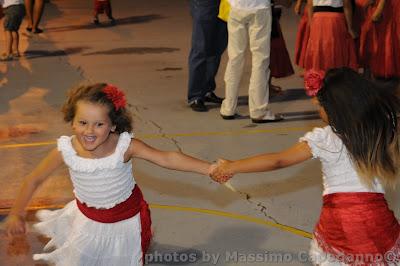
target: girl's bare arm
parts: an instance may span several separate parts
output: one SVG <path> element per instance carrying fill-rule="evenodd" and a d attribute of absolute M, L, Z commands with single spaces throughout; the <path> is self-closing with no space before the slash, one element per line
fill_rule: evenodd
<path fill-rule="evenodd" d="M 351 36 L 354 39 L 358 37 L 358 33 L 355 32 L 353 28 L 352 19 L 353 16 L 352 11 L 352 6 L 350 0 L 343 0 L 343 5 L 344 13 L 346 21 L 348 32 Z"/>
<path fill-rule="evenodd" d="M 152 147 L 137 139 L 133 139 L 131 143 L 130 147 L 128 151 L 127 157 L 134 157 L 144 159 L 154 163 L 162 167 L 170 169 L 188 172 L 194 172 L 205 175 L 209 174 L 210 163 L 190 156 L 180 152 L 174 151 L 164 151 L 158 150 Z"/>
<path fill-rule="evenodd" d="M 219 175 L 228 174 L 246 173 L 257 172 L 262 172 L 269 171 L 286 167 L 296 164 L 300 163 L 308 159 L 312 158 L 312 154 L 310 148 L 306 142 L 299 142 L 293 146 L 288 149 L 277 153 L 270 153 L 262 154 L 247 158 L 235 161 L 228 161 L 220 162 L 217 170 Z"/>
<path fill-rule="evenodd" d="M 26 176 L 24 180 L 21 188 L 18 194 L 15 202 L 5 222 L 8 235 L 20 234 L 25 232 L 25 222 L 24 224 L 25 209 L 32 197 L 35 191 L 40 185 L 44 181 L 48 178 L 53 171 L 63 163 L 62 157 L 59 151 L 55 148 L 48 154 L 30 174 Z"/>
<path fill-rule="evenodd" d="M 307 6 L 306 6 L 308 13 L 308 25 L 312 24 L 311 23 L 312 18 L 313 14 L 313 1 L 311 0 L 307 0 Z"/>
<path fill-rule="evenodd" d="M 53 171 L 63 163 L 62 157 L 59 151 L 55 148 L 46 156 L 30 174 L 25 177 L 23 184 L 20 190 L 15 203 L 11 209 L 10 214 L 15 215 L 19 215 L 21 216 L 25 214 L 25 207 L 27 206 L 35 191 L 40 185 L 44 181 L 48 178 Z"/>
<path fill-rule="evenodd" d="M 372 21 L 374 22 L 378 22 L 382 16 L 386 1 L 387 0 L 380 0 L 376 9 L 372 16 Z"/>
<path fill-rule="evenodd" d="M 294 9 L 295 13 L 299 15 L 301 14 L 301 8 L 303 0 L 296 0 L 296 5 L 295 3 Z"/>

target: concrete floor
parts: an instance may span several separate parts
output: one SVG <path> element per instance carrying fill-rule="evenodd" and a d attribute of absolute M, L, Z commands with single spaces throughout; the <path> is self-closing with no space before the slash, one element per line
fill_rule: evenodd
<path fill-rule="evenodd" d="M 277 124 L 255 125 L 249 120 L 246 99 L 250 68 L 248 59 L 241 88 L 241 104 L 239 110 L 244 119 L 225 121 L 220 118 L 218 106 L 205 113 L 196 113 L 186 106 L 187 78 L 187 60 L 190 44 L 191 22 L 187 0 L 116 0 L 112 3 L 118 26 L 95 27 L 91 22 L 92 2 L 75 0 L 52 0 L 46 6 L 43 24 L 46 33 L 29 37 L 21 26 L 21 46 L 26 55 L 18 61 L 0 63 L 0 175 L 0 214 L 7 214 L 22 179 L 53 146 L 57 136 L 71 134 L 68 124 L 63 123 L 59 110 L 68 88 L 82 82 L 107 81 L 125 90 L 134 116 L 135 136 L 160 149 L 178 150 L 209 161 L 219 158 L 235 159 L 262 152 L 272 152 L 288 147 L 313 127 L 322 125 L 322 121 L 316 118 L 314 109 L 301 89 L 302 81 L 298 74 L 274 82 L 286 90 L 285 95 L 273 98 L 270 106 L 273 111 L 283 113 L 287 119 Z M 155 237 L 148 259 L 150 265 L 311 265 L 306 256 L 310 234 L 317 219 L 321 204 L 321 171 L 318 161 L 311 161 L 286 169 L 267 173 L 239 175 L 230 181 L 231 189 L 214 183 L 204 176 L 167 170 L 138 159 L 134 164 L 134 175 L 151 207 Z M 0 265 L 46 265 L 31 261 L 31 254 L 40 252 L 46 240 L 29 229 L 28 237 L 10 240 L 0 235 Z M 31 203 L 31 209 L 49 207 L 58 208 L 73 198 L 67 170 L 63 168 L 57 171 L 38 191 Z M 291 10 L 285 10 L 281 22 L 290 53 L 293 54 L 298 19 Z M 219 72 L 217 94 L 223 95 L 223 74 L 226 63 L 225 55 Z M 10 137 L 9 127 L 29 130 L 14 130 Z M 391 202 L 399 202 L 392 192 Z M 29 221 L 34 221 L 32 210 Z M 397 214 L 399 208 L 393 204 Z"/>

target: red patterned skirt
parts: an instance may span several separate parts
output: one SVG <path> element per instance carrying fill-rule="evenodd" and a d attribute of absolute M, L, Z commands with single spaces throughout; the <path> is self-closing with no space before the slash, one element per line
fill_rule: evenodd
<path fill-rule="evenodd" d="M 303 68 L 305 68 L 305 64 L 304 62 L 306 50 L 310 32 L 310 28 L 308 25 L 308 15 L 307 8 L 305 8 L 302 16 L 299 23 L 296 37 L 295 50 L 295 64 Z"/>
<path fill-rule="evenodd" d="M 305 56 L 305 70 L 312 69 L 323 70 L 325 71 L 331 68 L 340 67 L 349 67 L 356 70 L 358 66 L 354 40 L 352 39 L 347 30 L 345 18 L 343 13 L 333 12 L 315 12 L 312 19 L 309 38 Z"/>
<path fill-rule="evenodd" d="M 148 205 L 144 199 L 141 190 L 136 184 L 131 195 L 128 199 L 123 202 L 118 204 L 112 208 L 108 209 L 97 209 L 92 207 L 88 207 L 85 203 L 81 203 L 80 201 L 76 200 L 79 210 L 87 217 L 92 220 L 103 223 L 113 223 L 127 219 L 132 217 L 139 213 L 140 213 L 141 229 L 141 244 L 143 255 L 146 253 L 149 247 L 152 236 L 151 229 L 151 222 L 150 211 Z"/>
<path fill-rule="evenodd" d="M 336 260 L 349 265 L 365 266 L 380 265 L 399 265 L 400 261 L 400 226 L 392 211 L 389 209 L 383 194 L 379 193 L 374 193 L 361 192 L 357 193 L 336 193 L 323 196 L 323 206 L 319 221 L 314 232 L 314 236 L 320 248 L 326 253 L 333 256 Z"/>

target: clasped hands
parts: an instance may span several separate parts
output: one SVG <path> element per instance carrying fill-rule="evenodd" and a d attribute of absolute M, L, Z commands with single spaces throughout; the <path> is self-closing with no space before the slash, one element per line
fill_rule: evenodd
<path fill-rule="evenodd" d="M 226 182 L 233 177 L 234 173 L 229 169 L 229 167 L 232 162 L 227 160 L 222 159 L 218 159 L 217 162 L 212 164 L 209 169 L 209 175 L 211 179 L 221 184 L 222 184 Z"/>

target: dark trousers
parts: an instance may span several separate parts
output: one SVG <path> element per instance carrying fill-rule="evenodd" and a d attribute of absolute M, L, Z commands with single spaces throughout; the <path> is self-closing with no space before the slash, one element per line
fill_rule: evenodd
<path fill-rule="evenodd" d="M 226 23 L 218 18 L 219 4 L 221 0 L 190 0 L 190 8 L 192 19 L 192 44 L 189 59 L 189 73 L 188 96 L 188 103 L 198 99 L 202 99 L 206 93 L 214 91 L 216 86 L 215 81 L 215 77 L 218 71 L 221 57 L 227 46 L 228 36 Z"/>

